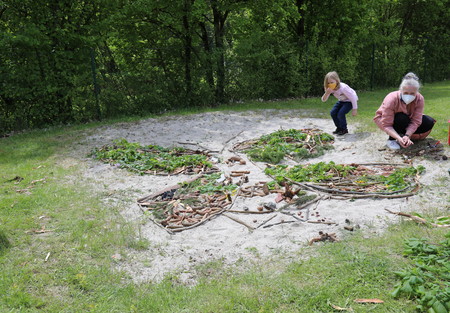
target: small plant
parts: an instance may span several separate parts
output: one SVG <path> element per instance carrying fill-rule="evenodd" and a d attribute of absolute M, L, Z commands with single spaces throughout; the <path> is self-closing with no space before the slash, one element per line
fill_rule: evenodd
<path fill-rule="evenodd" d="M 230 184 L 218 183 L 217 180 L 221 177 L 221 173 L 216 173 L 212 174 L 206 175 L 202 178 L 200 178 L 190 183 L 182 183 L 182 189 L 178 192 L 182 193 L 186 193 L 194 191 L 198 191 L 202 194 L 210 194 L 218 192 L 231 192 L 236 190 L 238 186 L 235 184 Z"/>
<path fill-rule="evenodd" d="M 402 279 L 397 285 L 395 289 L 391 294 L 395 297 L 405 296 L 409 298 L 416 299 L 419 303 L 417 307 L 418 311 L 422 312 L 437 313 L 450 313 L 450 232 L 445 235 L 446 239 L 439 244 L 429 244 L 426 239 L 409 238 L 405 243 L 404 255 L 411 259 L 415 263 L 403 271 L 395 273 Z"/>
<path fill-rule="evenodd" d="M 326 133 L 318 132 L 317 130 L 305 129 L 300 130 L 292 129 L 288 130 L 281 130 L 262 136 L 259 139 L 241 143 L 234 149 L 238 151 L 244 151 L 252 160 L 275 164 L 279 163 L 283 158 L 287 157 L 297 160 L 312 158 L 323 155 L 325 150 L 332 149 L 331 144 L 335 137 Z"/>
<path fill-rule="evenodd" d="M 190 172 L 194 173 L 199 172 L 207 168 L 212 168 L 212 164 L 208 160 L 208 156 L 198 151 L 194 151 L 176 147 L 170 149 L 154 145 L 142 146 L 138 143 L 130 143 L 124 139 L 114 141 L 113 145 L 106 145 L 96 149 L 90 154 L 96 159 L 108 163 L 115 164 L 123 168 L 142 174 L 173 173 Z"/>

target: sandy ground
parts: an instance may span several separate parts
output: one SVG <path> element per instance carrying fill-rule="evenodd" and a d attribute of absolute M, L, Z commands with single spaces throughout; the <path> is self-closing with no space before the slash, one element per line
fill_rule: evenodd
<path fill-rule="evenodd" d="M 228 150 L 236 143 L 278 130 L 294 128 L 318 128 L 330 134 L 334 129 L 331 119 L 301 118 L 302 111 L 281 112 L 274 109 L 254 112 L 220 112 L 142 120 L 138 122 L 117 124 L 96 129 L 94 134 L 82 139 L 74 155 L 86 164 L 84 178 L 103 199 L 106 205 L 119 205 L 125 220 L 136 225 L 140 236 L 150 242 L 150 249 L 142 251 L 129 250 L 116 255 L 118 269 L 127 271 L 135 282 L 159 281 L 168 273 L 176 275 L 183 284 L 195 284 L 199 265 L 215 261 L 223 262 L 225 266 L 252 262 L 257 258 L 274 258 L 288 260 L 296 256 L 296 252 L 320 232 L 336 233 L 339 239 L 343 240 L 352 233 L 344 229 L 346 219 L 357 225 L 369 236 L 379 234 L 391 223 L 399 219 L 383 210 L 387 208 L 397 211 L 417 211 L 448 206 L 448 175 L 449 161 L 428 160 L 421 157 L 414 158 L 414 166 L 421 164 L 426 167 L 426 173 L 421 177 L 422 191 L 414 197 L 401 199 L 324 200 L 310 207 L 311 212 L 319 212 L 320 217 L 337 223 L 337 225 L 314 224 L 297 222 L 249 231 L 246 227 L 224 216 L 220 216 L 196 228 L 171 235 L 148 219 L 136 204 L 135 200 L 190 178 L 185 175 L 167 177 L 146 175 L 140 176 L 91 159 L 86 156 L 89 150 L 121 138 L 147 145 L 198 147 L 213 151 L 221 161 L 235 154 Z M 334 145 L 335 149 L 318 158 L 304 162 L 332 161 L 339 163 L 403 162 L 403 156 L 383 149 L 386 137 L 381 131 L 370 133 L 357 131 L 350 118 L 349 125 L 350 134 L 337 138 Z M 230 167 L 222 162 L 216 165 L 227 174 L 232 170 L 251 170 L 249 184 L 270 179 L 263 173 L 264 163 L 249 163 Z M 277 213 L 255 215 L 245 214 L 233 215 L 246 223 L 256 226 L 275 215 L 269 224 L 293 218 Z M 255 209 L 262 202 L 274 201 L 274 194 L 265 197 L 237 198 L 233 209 Z"/>

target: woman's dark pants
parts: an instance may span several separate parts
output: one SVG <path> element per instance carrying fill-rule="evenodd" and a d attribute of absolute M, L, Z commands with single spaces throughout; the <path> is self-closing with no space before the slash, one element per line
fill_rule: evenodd
<path fill-rule="evenodd" d="M 406 130 L 411 121 L 411 120 L 408 115 L 402 112 L 400 112 L 395 114 L 393 127 L 398 134 L 402 136 L 406 133 Z M 422 134 L 431 130 L 433 127 L 436 121 L 434 119 L 427 115 L 423 115 L 422 118 L 422 123 L 417 129 L 414 134 Z M 389 136 L 389 140 L 394 140 L 394 138 L 390 137 Z"/>

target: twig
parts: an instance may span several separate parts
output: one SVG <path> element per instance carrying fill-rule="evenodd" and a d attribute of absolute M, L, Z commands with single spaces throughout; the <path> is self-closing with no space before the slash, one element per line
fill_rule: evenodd
<path fill-rule="evenodd" d="M 47 262 L 49 258 L 51 253 L 49 251 L 44 261 Z"/>
<path fill-rule="evenodd" d="M 151 218 L 149 218 L 150 220 L 151 221 L 157 226 L 163 229 L 169 233 L 169 234 L 173 235 L 174 233 L 169 229 L 163 226 L 158 222 Z M 144 213 L 148 210 L 145 210 L 143 206 L 139 203 L 138 204 L 138 205 L 143 213 Z"/>
<path fill-rule="evenodd" d="M 291 223 L 295 223 L 298 221 L 282 221 L 277 223 L 276 223 L 263 226 L 263 228 L 266 228 L 282 224 Z"/>
<path fill-rule="evenodd" d="M 236 210 L 229 210 L 228 208 L 227 212 L 234 213 L 251 214 L 263 214 L 272 213 L 275 211 L 252 211 Z"/>
<path fill-rule="evenodd" d="M 223 216 L 227 217 L 232 220 L 245 226 L 251 231 L 255 230 L 256 228 L 236 218 L 231 216 L 224 213 Z"/>
<path fill-rule="evenodd" d="M 315 185 L 297 182 L 293 180 L 286 177 L 282 177 L 292 183 L 309 190 L 315 191 L 315 192 L 319 191 L 327 193 L 335 193 L 342 194 L 339 196 L 348 195 L 353 195 L 351 196 L 346 196 L 349 198 L 366 198 L 370 197 L 387 198 L 398 198 L 407 197 L 415 195 L 414 193 L 397 194 L 411 187 L 411 185 L 401 190 L 387 193 L 371 193 L 363 192 L 349 191 L 345 191 L 337 189 L 325 188 Z"/>
<path fill-rule="evenodd" d="M 407 164 L 391 163 L 359 163 L 354 165 L 372 166 L 376 166 L 378 165 L 382 166 L 386 165 L 393 166 L 400 166 L 404 167 L 408 165 Z"/>
<path fill-rule="evenodd" d="M 175 190 L 176 190 L 182 187 L 182 184 L 177 184 L 166 188 L 162 190 L 145 197 L 141 198 L 136 201 L 139 203 L 146 202 L 168 191 Z M 200 174 L 196 176 L 182 183 L 190 183 L 202 177 L 203 175 L 204 174 Z"/>
<path fill-rule="evenodd" d="M 297 207 L 297 210 L 301 210 L 310 205 L 314 203 L 318 202 L 324 198 L 322 196 L 318 196 L 318 197 Z"/>
<path fill-rule="evenodd" d="M 282 212 L 282 211 L 279 213 L 290 216 L 294 218 L 299 221 L 304 222 L 306 222 L 306 220 L 305 220 L 301 218 L 300 218 L 293 213 L 286 212 Z"/>
<path fill-rule="evenodd" d="M 220 151 L 213 150 L 207 149 L 209 148 L 204 147 L 198 143 L 182 142 L 176 142 L 179 144 L 192 145 L 197 146 L 204 150 L 203 152 L 209 153 L 208 152 L 218 153 Z"/>
<path fill-rule="evenodd" d="M 224 143 L 222 149 L 218 152 L 221 153 L 222 153 L 226 146 L 230 141 L 234 139 L 238 136 L 244 132 L 244 130 L 241 131 L 235 135 L 230 138 L 225 142 Z"/>
<path fill-rule="evenodd" d="M 277 216 L 275 213 L 274 215 L 269 218 L 265 221 L 256 227 L 257 228 L 261 227 L 271 220 Z"/>
<path fill-rule="evenodd" d="M 385 208 L 385 209 L 388 213 L 395 214 L 395 215 L 407 217 L 412 219 L 418 223 L 426 225 L 430 225 L 435 227 L 439 227 L 443 228 L 450 227 L 450 225 L 442 225 L 429 222 L 426 220 L 417 216 L 416 216 L 402 212 L 395 212 Z"/>
<path fill-rule="evenodd" d="M 326 222 L 318 221 L 308 220 L 307 223 L 321 224 L 330 225 L 338 225 L 337 223 L 333 222 Z"/>

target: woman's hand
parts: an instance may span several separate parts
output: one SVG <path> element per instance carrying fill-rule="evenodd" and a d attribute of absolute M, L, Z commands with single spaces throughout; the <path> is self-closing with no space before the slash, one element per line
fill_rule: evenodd
<path fill-rule="evenodd" d="M 357 113 L 357 109 L 352 109 L 352 116 L 357 116 L 358 112 Z"/>
<path fill-rule="evenodd" d="M 408 136 L 404 136 L 402 137 L 401 137 L 397 140 L 400 145 L 404 148 L 408 147 L 414 144 L 410 139 Z"/>

